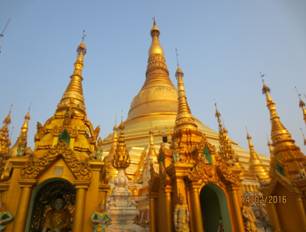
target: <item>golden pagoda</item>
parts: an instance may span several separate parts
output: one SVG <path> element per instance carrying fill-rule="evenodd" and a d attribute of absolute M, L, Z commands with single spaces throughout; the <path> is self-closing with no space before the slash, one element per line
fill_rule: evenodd
<path fill-rule="evenodd" d="M 98 180 L 104 163 L 94 159 L 99 128 L 94 129 L 87 117 L 82 87 L 84 58 L 87 49 L 83 40 L 78 47 L 74 70 L 69 83 L 61 99 L 53 116 L 48 119 L 45 124 L 37 123 L 37 131 L 35 137 L 35 148 L 33 152 L 23 152 L 27 147 L 27 138 L 28 122 L 30 118 L 29 113 L 27 113 L 18 138 L 13 147 L 8 150 L 9 140 L 7 138 L 7 126 L 10 121 L 10 116 L 7 117 L 1 130 L 1 136 L 3 147 L 2 151 L 9 156 L 6 162 L 9 166 L 5 172 L 5 176 L 0 183 L 1 203 L 14 218 L 12 222 L 6 225 L 6 231 L 47 231 L 56 229 L 60 231 L 91 231 L 92 223 L 87 220 L 96 209 L 105 194 L 103 184 Z"/>
<path fill-rule="evenodd" d="M 117 228 L 127 228 L 133 224 L 136 231 L 167 232 L 177 231 L 181 232 L 222 231 L 231 232 L 260 231 L 266 228 L 259 223 L 267 222 L 256 213 L 268 211 L 269 217 L 263 214 L 276 231 L 294 232 L 305 231 L 306 181 L 305 167 L 306 163 L 305 156 L 295 144 L 290 134 L 281 122 L 270 94 L 270 89 L 264 84 L 263 89 L 270 114 L 272 127 L 271 134 L 272 143 L 269 142 L 270 159 L 256 152 L 251 136 L 247 133 L 248 149 L 243 148 L 230 138 L 229 133 L 221 119 L 221 112 L 216 108 L 215 114 L 218 124 L 218 131 L 213 130 L 201 122 L 193 115 L 187 99 L 184 72 L 178 64 L 175 74 L 177 85 L 173 85 L 160 40 L 160 31 L 154 19 L 150 33 L 151 38 L 144 84 L 132 101 L 126 120 L 122 119 L 120 124 L 113 127 L 113 132 L 105 138 L 99 138 L 99 127 L 94 128 L 87 116 L 82 84 L 84 61 L 87 49 L 83 39 L 79 45 L 73 71 L 69 83 L 52 116 L 43 123 L 38 122 L 33 150 L 28 145 L 28 135 L 30 112 L 26 113 L 18 136 L 12 147 L 9 132 L 9 125 L 11 121 L 11 112 L 7 115 L 0 130 L 0 227 L 9 232 L 71 231 L 75 232 L 104 231 L 125 231 Z M 257 196 L 281 200 L 273 204 L 256 205 L 256 211 L 248 199 L 249 194 Z M 124 218 L 129 218 L 129 223 L 125 222 Z"/>
<path fill-rule="evenodd" d="M 124 121 L 126 142 L 132 162 L 126 171 L 130 179 L 138 179 L 141 172 L 148 143 L 150 130 L 154 130 L 154 141 L 155 149 L 158 150 L 164 137 L 170 140 L 174 132 L 174 128 L 176 121 L 176 117 L 178 106 L 178 93 L 176 88 L 173 84 L 171 80 L 169 71 L 167 67 L 165 55 L 160 42 L 160 31 L 154 19 L 150 33 L 152 41 L 148 53 L 148 61 L 145 75 L 146 75 L 144 83 L 142 87 L 131 103 L 127 119 Z M 240 166 L 245 170 L 249 170 L 249 159 L 250 155 L 248 150 L 241 147 L 236 142 L 229 138 L 232 147 L 236 154 Z M 194 122 L 200 131 L 205 134 L 208 141 L 214 146 L 219 147 L 219 133 L 213 130 L 201 122 L 193 115 Z M 243 181 L 243 188 L 247 191 L 257 191 L 259 184 L 255 177 L 247 171 L 245 175 L 249 177 Z M 103 141 L 103 153 L 106 157 L 111 151 L 113 142 L 113 134 L 109 134 Z M 269 167 L 269 159 L 265 156 L 259 154 L 259 158 L 266 169 Z M 155 166 L 158 166 L 157 159 L 155 159 Z"/>
<path fill-rule="evenodd" d="M 276 109 L 276 105 L 272 99 L 270 92 L 270 89 L 263 80 L 263 86 L 262 91 L 266 98 L 267 107 L 269 111 L 271 123 L 271 136 L 273 149 L 270 149 L 271 156 L 270 167 L 270 182 L 262 186 L 262 191 L 267 200 L 267 209 L 275 231 L 306 231 L 306 218 L 305 213 L 306 203 L 305 199 L 306 187 L 306 174 L 305 170 L 306 166 L 306 159 L 304 155 L 296 144 L 288 130 L 285 127 L 281 121 Z"/>

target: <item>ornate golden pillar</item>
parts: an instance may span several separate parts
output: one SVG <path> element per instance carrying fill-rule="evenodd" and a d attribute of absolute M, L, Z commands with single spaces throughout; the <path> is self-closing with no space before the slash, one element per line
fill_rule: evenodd
<path fill-rule="evenodd" d="M 29 205 L 31 197 L 32 188 L 36 180 L 22 180 L 18 183 L 20 183 L 21 191 L 18 206 L 14 223 L 14 227 L 13 231 L 24 231 L 28 212 Z"/>
<path fill-rule="evenodd" d="M 230 196 L 232 204 L 232 209 L 234 214 L 232 218 L 235 220 L 235 231 L 240 232 L 244 232 L 244 226 L 242 218 L 241 207 L 239 199 L 239 192 L 238 194 L 239 187 L 237 186 L 232 186 L 229 188 L 230 192 Z"/>
<path fill-rule="evenodd" d="M 87 183 L 81 182 L 83 183 L 76 183 L 76 201 L 75 212 L 73 222 L 73 232 L 83 232 L 83 220 L 84 216 L 85 200 L 86 192 L 88 187 L 88 183 L 86 182 Z"/>
<path fill-rule="evenodd" d="M 194 230 L 196 232 L 204 232 L 203 225 L 202 213 L 201 208 L 200 200 L 199 187 L 197 186 L 192 185 L 191 188 L 191 194 L 190 192 L 191 201 L 192 207 L 191 205 L 192 213 L 192 219 L 191 221 L 193 225 L 191 226 Z"/>
<path fill-rule="evenodd" d="M 150 201 L 149 204 L 150 204 L 149 206 L 150 212 L 149 210 L 150 214 L 150 232 L 154 232 L 158 231 L 156 229 L 156 222 L 157 224 L 156 215 L 156 204 L 157 194 L 155 193 L 150 193 L 149 200 Z"/>

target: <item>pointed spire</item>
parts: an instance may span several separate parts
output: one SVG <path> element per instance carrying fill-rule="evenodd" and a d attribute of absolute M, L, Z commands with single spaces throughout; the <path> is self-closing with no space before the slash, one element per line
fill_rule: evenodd
<path fill-rule="evenodd" d="M 152 42 L 151 46 L 149 50 L 149 56 L 158 54 L 163 56 L 163 50 L 160 44 L 159 39 L 160 31 L 156 23 L 155 16 L 153 19 L 153 25 L 151 31 Z"/>
<path fill-rule="evenodd" d="M 60 110 L 67 109 L 65 110 L 72 108 L 77 110 L 86 115 L 86 111 L 83 93 L 82 81 L 83 79 L 82 74 L 84 63 L 84 57 L 86 53 L 86 46 L 83 40 L 84 40 L 84 36 L 83 34 L 82 40 L 77 49 L 77 57 L 74 65 L 74 69 L 73 73 L 70 78 L 71 78 L 70 82 L 67 87 L 59 104 L 58 103 L 57 111 L 62 111 Z"/>
<path fill-rule="evenodd" d="M 237 161 L 236 159 L 237 157 L 234 150 L 232 146 L 232 143 L 229 138 L 227 129 L 224 126 L 221 119 L 221 114 L 218 109 L 217 106 L 216 102 L 215 105 L 215 115 L 217 119 L 219 130 L 219 153 L 223 159 L 232 164 Z"/>
<path fill-rule="evenodd" d="M 306 145 L 306 138 L 303 132 L 302 128 L 300 128 L 300 129 L 304 143 L 305 147 Z"/>
<path fill-rule="evenodd" d="M 215 105 L 215 116 L 217 119 L 218 124 L 219 132 L 223 132 L 222 133 L 225 131 L 227 132 L 225 128 L 223 126 L 221 119 L 221 114 L 218 109 L 217 107 L 217 103 L 213 104 Z"/>
<path fill-rule="evenodd" d="M 258 177 L 260 181 L 265 181 L 269 179 L 269 177 L 268 173 L 263 166 L 261 160 L 260 160 L 258 155 L 255 150 L 252 138 L 248 132 L 247 130 L 247 137 L 249 149 L 250 157 L 250 169 L 255 172 L 256 176 Z"/>
<path fill-rule="evenodd" d="M 123 122 L 120 123 L 119 128 L 120 132 L 117 146 L 116 151 L 113 158 L 113 167 L 119 170 L 120 169 L 126 169 L 130 164 L 130 157 L 125 143 L 124 128 Z"/>
<path fill-rule="evenodd" d="M 151 180 L 152 171 L 155 172 L 154 167 L 154 163 L 153 161 L 156 156 L 157 158 L 157 154 L 156 151 L 154 147 L 154 137 L 153 132 L 151 129 L 149 132 L 149 144 L 145 159 L 144 158 L 143 166 L 142 164 L 143 168 L 140 178 L 141 183 L 142 181 L 143 186 L 145 186 L 149 185 L 149 181 Z"/>
<path fill-rule="evenodd" d="M 185 128 L 196 129 L 197 129 L 197 126 L 193 117 L 192 116 L 190 108 L 188 103 L 186 94 L 185 90 L 184 81 L 183 79 L 184 75 L 183 70 L 178 65 L 176 72 L 177 83 L 178 97 L 178 110 L 176 120 L 175 129 Z"/>
<path fill-rule="evenodd" d="M 246 136 L 248 143 L 250 154 L 250 159 L 255 160 L 259 160 L 258 154 L 255 151 L 253 142 L 252 138 L 247 130 L 247 136 Z"/>
<path fill-rule="evenodd" d="M 9 136 L 9 129 L 8 127 L 11 122 L 11 109 L 8 114 L 3 121 L 3 125 L 1 129 L 0 130 L 0 155 L 8 156 L 9 152 L 9 148 L 11 144 L 11 142 Z"/>
<path fill-rule="evenodd" d="M 288 176 L 293 182 L 300 177 L 300 172 L 301 168 L 305 165 L 306 160 L 304 155 L 296 144 L 289 132 L 282 123 L 276 109 L 276 105 L 273 101 L 270 93 L 270 89 L 265 83 L 263 77 L 265 75 L 261 74 L 263 85 L 262 91 L 266 98 L 266 103 L 270 114 L 271 126 L 271 137 L 272 141 L 273 149 L 270 165 L 270 175 L 272 176 L 276 173 L 284 176 Z"/>
<path fill-rule="evenodd" d="M 30 112 L 28 111 L 25 116 L 24 119 L 24 121 L 20 130 L 20 133 L 14 145 L 11 150 L 11 156 L 21 156 L 23 155 L 25 150 L 27 146 L 27 140 L 28 130 L 30 118 Z"/>
<path fill-rule="evenodd" d="M 279 116 L 277 112 L 276 105 L 272 99 L 270 92 L 270 88 L 266 85 L 264 79 L 263 79 L 262 80 L 263 84 L 262 92 L 266 97 L 266 104 L 270 114 L 271 126 L 271 137 L 273 144 L 275 155 L 278 151 L 279 150 L 283 150 L 285 146 L 288 149 L 298 149 L 295 144 L 289 132 L 282 123 Z M 261 74 L 262 79 L 264 77 L 264 76 L 265 75 Z"/>
<path fill-rule="evenodd" d="M 300 107 L 302 111 L 303 117 L 305 123 L 306 125 L 306 106 L 304 100 L 303 101 L 302 96 L 298 91 L 297 87 L 295 87 L 296 91 L 298 95 L 299 101 L 299 107 Z"/>
<path fill-rule="evenodd" d="M 118 126 L 116 125 L 114 125 L 113 130 L 113 135 L 111 148 L 109 154 L 110 152 L 111 157 L 112 156 L 115 154 L 118 142 Z"/>
<path fill-rule="evenodd" d="M 153 20 L 153 25 L 151 31 L 152 42 L 148 52 L 148 61 L 146 74 L 147 78 L 145 83 L 144 86 L 145 86 L 152 82 L 159 81 L 165 82 L 172 85 L 172 84 L 169 78 L 169 72 L 167 67 L 163 49 L 162 48 L 159 39 L 160 31 L 156 23 L 155 17 Z"/>

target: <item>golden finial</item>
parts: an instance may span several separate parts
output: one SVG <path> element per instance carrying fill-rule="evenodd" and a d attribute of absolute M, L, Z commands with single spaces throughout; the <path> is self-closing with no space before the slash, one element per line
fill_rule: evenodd
<path fill-rule="evenodd" d="M 157 38 L 160 34 L 160 32 L 158 26 L 157 26 L 155 17 L 153 17 L 153 23 L 151 31 L 151 36 L 153 37 L 157 36 Z"/>
<path fill-rule="evenodd" d="M 84 40 L 86 36 L 85 31 L 83 31 L 82 39 L 77 49 L 77 56 L 76 60 L 74 64 L 74 70 L 69 84 L 66 89 L 62 98 L 59 104 L 58 103 L 57 111 L 64 110 L 72 109 L 76 109 L 84 114 L 86 114 L 85 102 L 84 100 L 82 82 L 83 79 L 82 74 L 84 63 L 84 57 L 87 51 L 86 46 L 84 42 Z"/>
<path fill-rule="evenodd" d="M 175 129 L 184 128 L 197 129 L 197 126 L 193 117 L 192 116 L 190 108 L 188 103 L 186 94 L 185 90 L 184 81 L 183 79 L 184 75 L 183 71 L 179 66 L 176 71 L 177 84 L 178 96 L 178 110 L 176 120 L 176 124 Z"/>
<path fill-rule="evenodd" d="M 86 36 L 85 30 L 83 30 L 82 35 L 81 41 L 77 49 L 77 58 L 74 66 L 74 68 L 75 66 L 73 75 L 79 75 L 82 79 L 82 74 L 84 59 L 84 57 L 87 51 L 86 47 L 85 42 L 84 42 L 87 35 Z"/>
<path fill-rule="evenodd" d="M 126 169 L 130 164 L 130 157 L 128 151 L 126 147 L 125 141 L 124 130 L 124 125 L 122 121 L 119 126 L 119 130 L 120 130 L 118 142 L 117 146 L 116 151 L 113 158 L 113 167 L 117 169 Z"/>
<path fill-rule="evenodd" d="M 27 140 L 28 130 L 30 118 L 30 113 L 29 111 L 25 114 L 24 121 L 20 130 L 20 133 L 14 145 L 11 149 L 11 156 L 20 156 L 24 155 L 24 152 L 27 146 Z"/>
<path fill-rule="evenodd" d="M 30 112 L 28 111 L 25 115 L 23 124 L 21 129 L 22 129 L 23 132 L 27 132 L 28 130 L 28 126 L 30 118 Z"/>
<path fill-rule="evenodd" d="M 297 93 L 299 100 L 299 106 L 301 109 L 303 114 L 303 118 L 306 125 L 306 106 L 304 100 L 303 101 L 302 96 L 299 92 L 296 86 L 295 85 L 295 89 Z"/>
<path fill-rule="evenodd" d="M 268 136 L 267 145 L 269 149 L 270 156 L 273 156 L 273 145 L 269 137 Z"/>
<path fill-rule="evenodd" d="M 248 141 L 249 150 L 250 154 L 250 161 L 251 159 L 254 160 L 259 160 L 258 154 L 255 151 L 255 150 L 252 138 L 247 129 L 246 127 L 246 132 L 247 136 L 246 137 Z"/>
<path fill-rule="evenodd" d="M 223 159 L 232 164 L 236 163 L 239 164 L 234 150 L 232 146 L 232 143 L 229 138 L 228 133 L 228 132 L 222 123 L 221 117 L 221 113 L 219 111 L 217 107 L 217 105 L 215 102 L 215 106 L 216 110 L 215 115 L 217 119 L 219 130 L 219 153 Z"/>
<path fill-rule="evenodd" d="M 224 129 L 223 126 L 221 119 L 221 114 L 218 109 L 217 104 L 218 103 L 214 103 L 215 107 L 215 115 L 217 119 L 219 130 L 220 131 Z"/>
<path fill-rule="evenodd" d="M 270 88 L 265 84 L 265 79 L 264 81 L 265 74 L 260 72 L 260 75 L 263 85 L 262 91 L 264 95 L 265 94 L 269 92 L 270 92 Z"/>
<path fill-rule="evenodd" d="M 306 145 L 306 138 L 303 132 L 302 128 L 299 128 L 301 132 L 303 139 L 305 147 Z"/>
<path fill-rule="evenodd" d="M 163 49 L 161 47 L 159 40 L 160 31 L 156 23 L 155 17 L 153 20 L 153 25 L 151 29 L 151 32 L 152 42 L 151 46 L 149 50 L 149 56 L 156 55 L 162 55 L 163 57 Z"/>
<path fill-rule="evenodd" d="M 13 106 L 11 103 L 8 114 L 7 115 L 4 119 L 3 122 L 3 126 L 8 126 L 11 122 L 11 115 Z"/>
<path fill-rule="evenodd" d="M 3 121 L 3 125 L 1 129 L 0 130 L 0 155 L 8 156 L 9 152 L 9 148 L 11 144 L 9 132 L 9 128 L 8 127 L 11 122 L 11 110 L 12 106 L 11 105 L 9 112 Z"/>

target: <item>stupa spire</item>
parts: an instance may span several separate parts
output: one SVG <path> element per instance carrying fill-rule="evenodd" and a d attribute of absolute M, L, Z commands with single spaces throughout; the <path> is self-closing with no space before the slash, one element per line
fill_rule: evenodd
<path fill-rule="evenodd" d="M 11 122 L 11 109 L 8 114 L 3 121 L 3 125 L 1 129 L 0 130 L 0 155 L 8 156 L 9 150 L 9 146 L 10 148 L 11 142 L 9 136 L 9 129 L 8 127 Z"/>
<path fill-rule="evenodd" d="M 235 151 L 234 150 L 232 146 L 232 143 L 229 138 L 227 129 L 224 126 L 221 119 L 221 114 L 218 109 L 217 106 L 216 102 L 215 105 L 215 115 L 217 119 L 219 130 L 219 153 L 223 159 L 232 164 L 234 164 L 236 157 Z"/>
<path fill-rule="evenodd" d="M 303 117 L 305 123 L 306 125 L 306 105 L 303 99 L 301 94 L 298 92 L 297 87 L 295 87 L 296 90 L 298 95 L 299 101 L 299 107 L 300 107 L 302 111 Z"/>
<path fill-rule="evenodd" d="M 302 129 L 301 127 L 300 129 L 303 140 L 305 147 L 306 145 L 306 138 Z"/>
<path fill-rule="evenodd" d="M 256 176 L 262 181 L 265 181 L 269 179 L 269 175 L 268 173 L 263 166 L 261 161 L 256 151 L 255 150 L 253 142 L 251 135 L 250 135 L 247 130 L 247 135 L 246 137 L 248 141 L 249 150 L 250 156 L 250 161 L 249 159 L 250 165 L 250 169 L 255 172 Z"/>
<path fill-rule="evenodd" d="M 278 114 L 276 107 L 276 105 L 272 99 L 270 92 L 270 88 L 265 83 L 264 79 L 262 79 L 263 84 L 262 91 L 266 98 L 266 104 L 270 114 L 271 126 L 271 137 L 274 149 L 275 155 L 278 151 L 279 150 L 283 150 L 284 146 L 288 148 L 289 149 L 293 148 L 297 148 L 291 135 L 289 132 L 282 123 Z M 263 73 L 262 76 L 263 78 Z"/>
<path fill-rule="evenodd" d="M 82 74 L 84 63 L 84 57 L 87 51 L 86 46 L 84 42 L 85 35 L 83 31 L 83 35 L 82 40 L 77 49 L 77 55 L 76 60 L 74 64 L 74 68 L 73 73 L 70 78 L 71 78 L 69 83 L 57 108 L 57 111 L 60 111 L 64 109 L 68 109 L 72 108 L 77 110 L 85 114 L 86 114 L 85 102 L 84 100 L 82 82 L 83 78 Z"/>
<path fill-rule="evenodd" d="M 158 27 L 155 18 L 153 21 L 153 25 L 150 32 L 152 41 L 150 47 L 148 51 L 148 58 L 147 63 L 146 76 L 145 81 L 142 87 L 138 93 L 134 98 L 132 102 L 128 113 L 128 117 L 126 125 L 128 131 L 130 127 L 130 123 L 135 123 L 134 119 L 140 122 L 139 118 L 142 117 L 142 118 L 146 117 L 146 120 L 150 121 L 152 119 L 150 117 L 158 114 L 164 117 L 164 118 L 168 117 L 172 118 L 175 117 L 177 110 L 177 92 L 175 87 L 169 77 L 169 73 L 166 62 L 165 56 L 159 40 L 160 31 Z M 146 133 L 150 128 L 144 126 Z"/>
<path fill-rule="evenodd" d="M 250 155 L 250 159 L 255 160 L 259 160 L 258 154 L 255 151 L 255 150 L 252 137 L 251 136 L 247 130 L 247 136 L 246 136 L 248 143 Z"/>
<path fill-rule="evenodd" d="M 268 137 L 267 147 L 268 146 L 270 156 L 272 159 L 273 153 L 273 148 L 274 150 L 272 143 Z"/>
<path fill-rule="evenodd" d="M 184 74 L 182 69 L 179 65 L 176 70 L 177 85 L 178 95 L 178 110 L 176 120 L 175 130 L 176 129 L 184 128 L 197 129 L 197 126 L 195 121 L 193 117 L 192 116 L 190 108 L 188 103 L 186 93 L 185 91 L 184 80 L 183 81 Z"/>
<path fill-rule="evenodd" d="M 20 133 L 14 145 L 11 150 L 11 156 L 19 156 L 23 155 L 25 150 L 27 146 L 27 142 L 28 130 L 30 118 L 30 112 L 28 111 L 25 115 L 24 120 L 22 126 L 20 130 Z"/>
<path fill-rule="evenodd" d="M 124 125 L 122 121 L 119 126 L 119 129 L 120 131 L 117 146 L 116 150 L 114 154 L 112 163 L 114 168 L 118 169 L 126 169 L 130 164 L 130 157 L 127 149 L 126 146 L 124 132 Z"/>
<path fill-rule="evenodd" d="M 270 172 L 272 176 L 275 171 L 282 175 L 289 176 L 292 180 L 296 179 L 299 175 L 301 169 L 303 169 L 306 164 L 304 155 L 296 144 L 289 132 L 282 123 L 279 116 L 277 112 L 276 105 L 272 99 L 270 92 L 270 88 L 266 84 L 262 78 L 263 84 L 262 92 L 266 98 L 266 104 L 270 114 L 271 126 L 271 136 L 273 148 L 273 156 L 271 157 Z M 263 73 L 260 77 L 264 77 Z"/>
<path fill-rule="evenodd" d="M 112 144 L 111 147 L 110 152 L 111 156 L 112 154 L 113 156 L 116 151 L 117 146 L 118 142 L 118 126 L 115 124 L 113 128 Z"/>
<path fill-rule="evenodd" d="M 151 45 L 148 52 L 148 61 L 146 75 L 146 81 L 144 85 L 144 87 L 145 87 L 156 82 L 164 82 L 168 84 L 172 84 L 169 78 L 169 73 L 166 62 L 163 49 L 161 46 L 159 38 L 160 34 L 160 31 L 157 25 L 155 18 L 153 18 L 153 24 L 151 30 L 151 36 L 152 40 Z"/>

